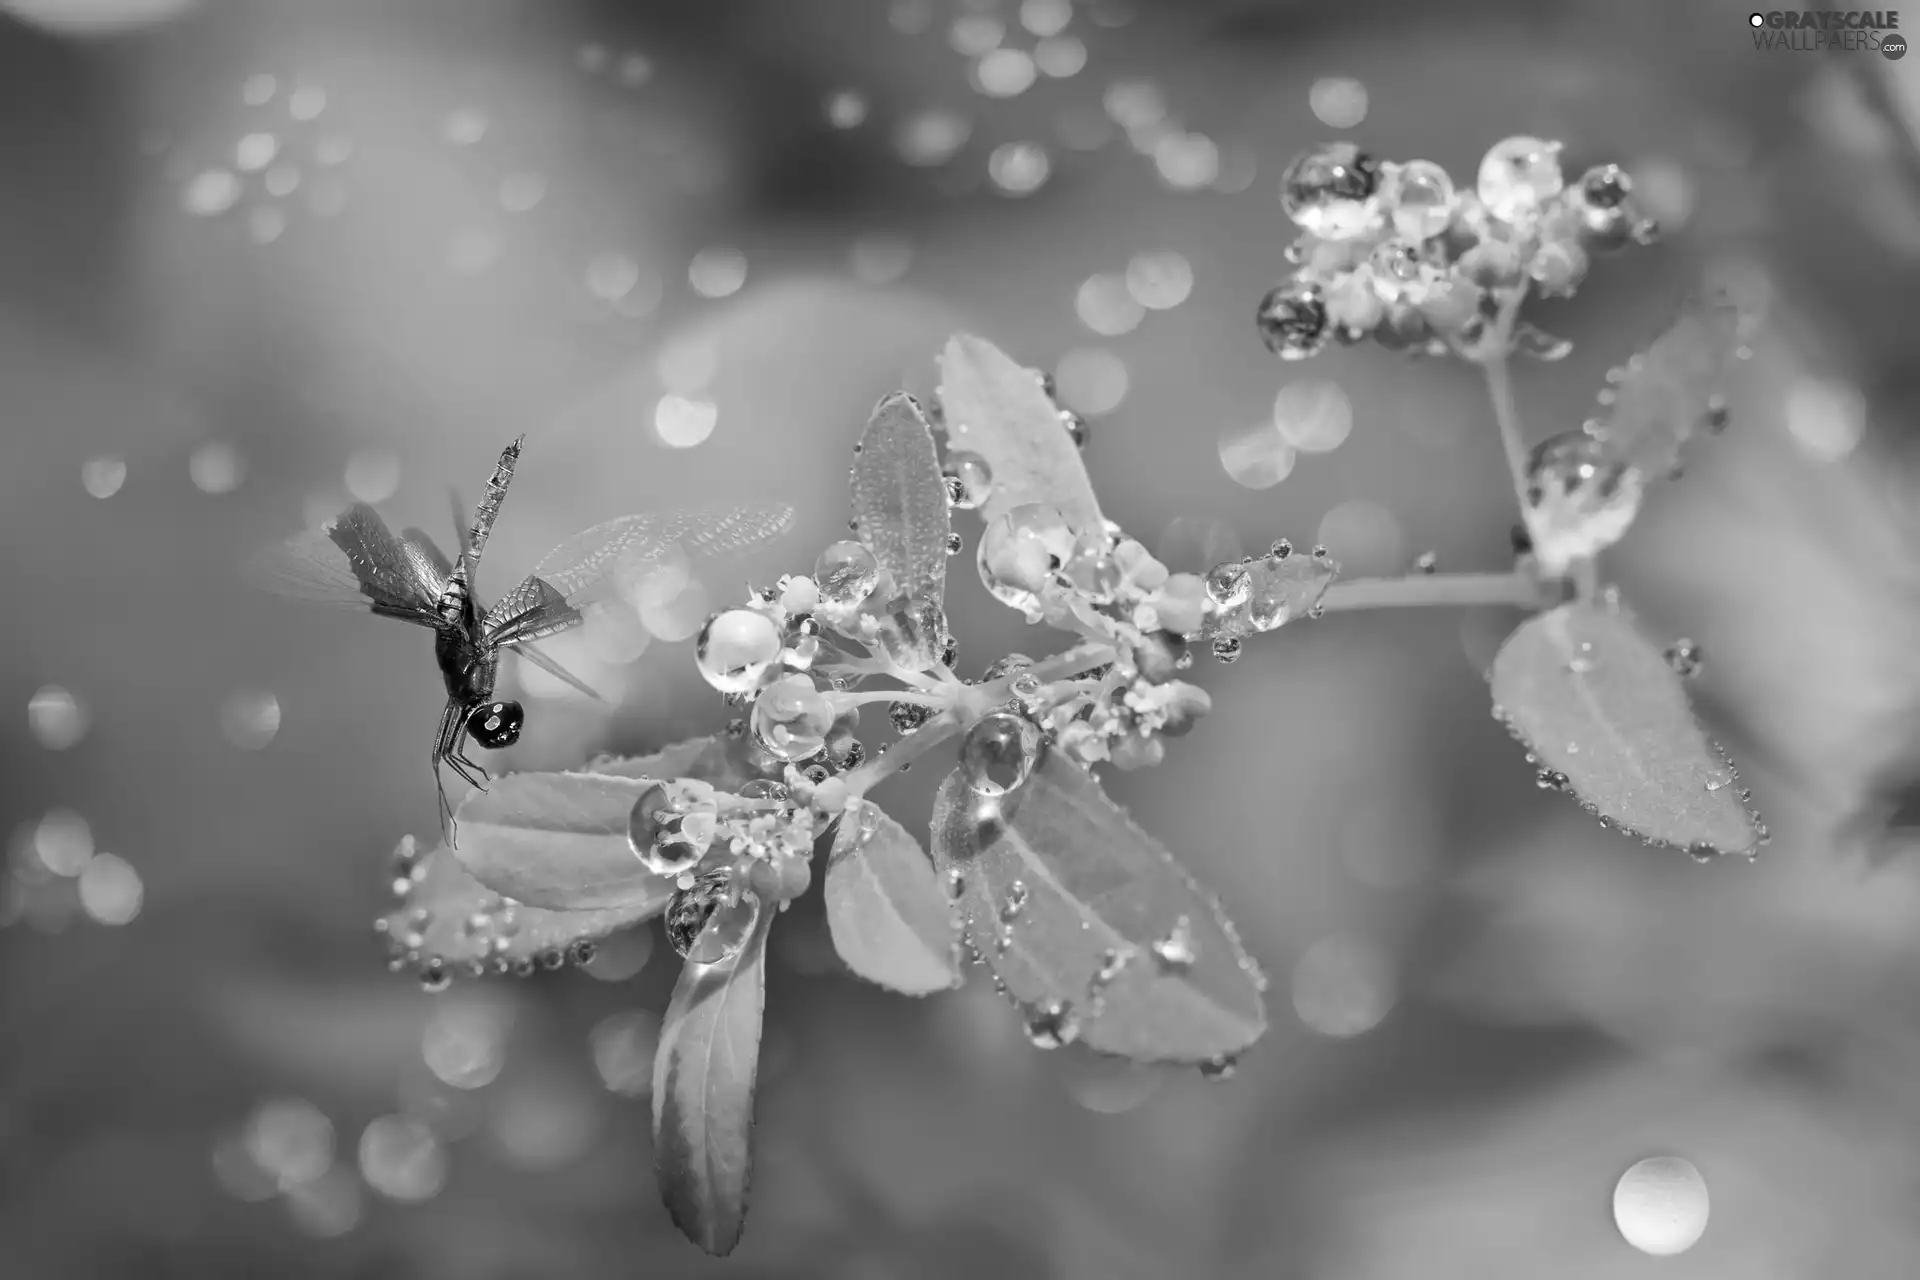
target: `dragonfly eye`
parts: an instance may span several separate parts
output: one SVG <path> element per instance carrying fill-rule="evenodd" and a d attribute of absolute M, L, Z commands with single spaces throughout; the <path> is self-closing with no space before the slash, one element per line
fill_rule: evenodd
<path fill-rule="evenodd" d="M 475 707 L 469 714 L 467 721 L 467 731 L 478 745 L 486 749 L 502 749 L 513 745 L 518 740 L 526 716 L 520 702 L 496 701 Z"/>

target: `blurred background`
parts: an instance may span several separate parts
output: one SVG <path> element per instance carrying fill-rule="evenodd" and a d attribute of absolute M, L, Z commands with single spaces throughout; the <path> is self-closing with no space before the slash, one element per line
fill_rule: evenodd
<path fill-rule="evenodd" d="M 1920 1263 L 1920 890 L 1908 849 L 1920 711 L 1911 338 L 1920 283 L 1920 61 L 1754 50 L 1743 8 L 1715 0 L 1313 4 L 1243 0 L 403 0 L 3 0 L 0 13 L 0 706 L 0 1252 L 4 1280 L 222 1275 L 500 1280 L 591 1275 L 1297 1277 L 1303 1280 L 1912 1277 Z M 1617 159 L 1670 232 L 1534 317 L 1578 345 L 1569 360 L 1518 369 L 1519 402 L 1535 439 L 1580 423 L 1606 370 L 1648 340 L 1696 271 L 1732 268 L 1771 289 L 1773 317 L 1731 390 L 1735 428 L 1699 449 L 1608 565 L 1653 633 L 1705 646 L 1696 694 L 1776 834 L 1758 862 L 1704 865 L 1606 833 L 1534 777 L 1490 713 L 1481 673 L 1514 617 L 1501 611 L 1343 614 L 1267 637 L 1233 668 L 1199 665 L 1217 711 L 1156 770 L 1113 777 L 1111 789 L 1225 899 L 1274 980 L 1272 1032 L 1227 1083 L 1035 1052 L 988 982 L 916 1003 L 838 974 L 815 903 L 775 930 L 753 1211 L 740 1252 L 713 1263 L 672 1231 L 650 1174 L 647 1059 L 675 966 L 653 929 L 610 943 L 589 968 L 422 994 L 373 936 L 397 839 L 435 830 L 424 756 L 442 693 L 420 632 L 246 593 L 236 563 L 357 496 L 451 544 L 446 486 L 476 495 L 501 445 L 529 436 L 481 586 L 495 596 L 558 538 L 611 515 L 712 500 L 794 501 L 800 530 L 748 566 L 757 582 L 804 569 L 843 525 L 846 452 L 873 402 L 896 387 L 929 392 L 940 340 L 963 327 L 1056 374 L 1062 399 L 1093 422 L 1087 458 L 1109 514 L 1184 567 L 1281 537 L 1327 543 L 1352 574 L 1395 573 L 1430 549 L 1444 570 L 1501 568 L 1515 512 L 1475 371 L 1357 347 L 1282 366 L 1263 351 L 1251 319 L 1292 235 L 1275 197 L 1288 158 L 1331 136 L 1470 176 L 1492 142 L 1518 132 L 1565 140 L 1570 169 Z M 712 730 L 722 714 L 683 641 L 741 582 L 711 581 L 649 618 L 651 635 L 555 651 L 622 701 L 602 709 L 514 669 L 533 714 L 508 766 L 554 768 Z M 1705 1237 L 1674 1260 L 1636 1251 L 1610 1208 L 1622 1172 L 1657 1153 L 1691 1160 L 1712 1197 Z M 1054 644 L 985 596 L 966 556 L 950 591 L 964 673 Z M 895 782 L 890 808 L 924 816 L 935 769 Z"/>

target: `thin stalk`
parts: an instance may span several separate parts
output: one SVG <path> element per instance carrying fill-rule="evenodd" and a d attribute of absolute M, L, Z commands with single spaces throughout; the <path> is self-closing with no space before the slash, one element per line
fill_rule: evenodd
<path fill-rule="evenodd" d="M 1326 612 L 1382 608 L 1506 606 L 1529 609 L 1542 607 L 1552 595 L 1531 577 L 1516 573 L 1462 573 L 1337 581 L 1328 588 L 1321 602 Z"/>

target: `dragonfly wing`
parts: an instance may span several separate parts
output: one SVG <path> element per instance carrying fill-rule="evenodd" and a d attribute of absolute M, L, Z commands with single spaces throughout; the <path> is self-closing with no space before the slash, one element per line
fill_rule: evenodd
<path fill-rule="evenodd" d="M 576 690 L 597 701 L 605 703 L 607 699 L 598 691 L 528 641 L 521 641 L 514 646 L 514 652 L 544 671 L 568 684 Z"/>
<path fill-rule="evenodd" d="M 773 542 L 792 527 L 795 512 L 788 505 L 629 515 L 590 528 L 558 545 L 535 567 L 534 576 L 545 581 L 575 609 L 615 589 L 619 583 L 641 576 L 679 552 L 693 565 L 725 559 Z"/>
<path fill-rule="evenodd" d="M 394 617 L 421 625 L 438 626 L 436 603 L 445 581 L 444 558 L 423 535 L 395 538 L 373 507 L 356 503 L 317 530 L 308 530 L 255 556 L 244 568 L 243 576 L 256 587 L 291 598 L 358 605 L 378 615 Z"/>
<path fill-rule="evenodd" d="M 524 579 L 489 611 L 482 627 L 486 643 L 497 647 L 520 645 L 567 630 L 581 622 L 584 617 L 558 589 L 536 574 Z"/>

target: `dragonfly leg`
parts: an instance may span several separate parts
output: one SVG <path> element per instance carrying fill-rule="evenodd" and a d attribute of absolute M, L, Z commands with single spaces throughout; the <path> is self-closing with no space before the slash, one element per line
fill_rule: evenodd
<path fill-rule="evenodd" d="M 440 821 L 443 836 L 451 846 L 454 842 L 455 826 L 452 807 L 445 787 L 440 765 L 448 758 L 449 746 L 449 734 L 456 709 L 450 702 L 444 710 L 436 733 L 431 762 L 437 796 Z"/>
<path fill-rule="evenodd" d="M 476 789 L 484 791 L 491 776 L 485 768 L 469 758 L 465 752 L 466 730 L 466 709 L 450 706 L 448 710 L 449 722 L 444 728 L 439 756 L 465 781 Z"/>

